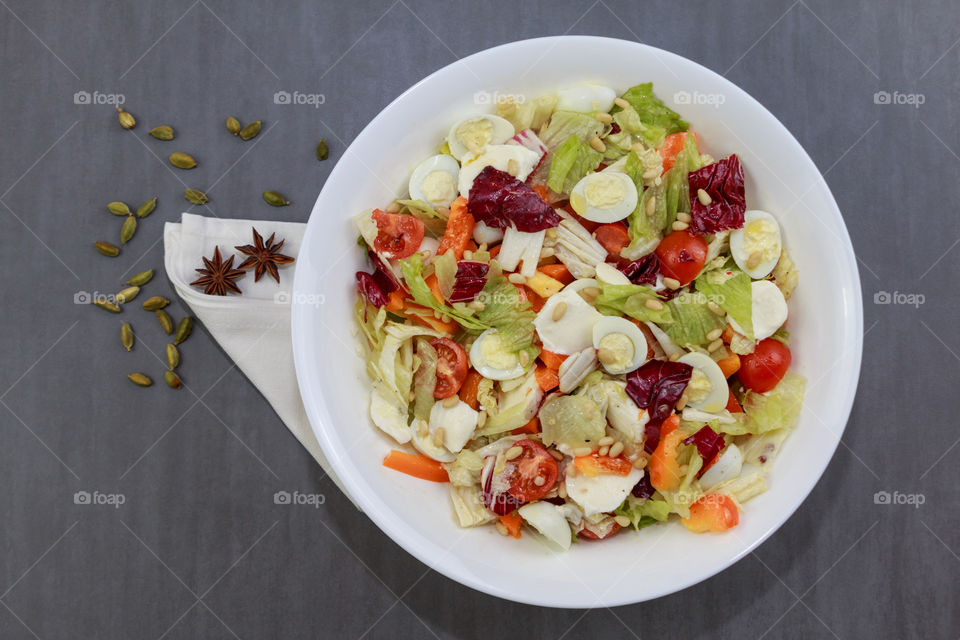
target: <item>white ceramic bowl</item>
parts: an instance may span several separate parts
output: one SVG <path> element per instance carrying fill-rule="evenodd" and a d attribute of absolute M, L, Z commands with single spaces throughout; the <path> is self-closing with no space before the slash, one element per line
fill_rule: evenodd
<path fill-rule="evenodd" d="M 315 204 L 298 259 L 292 317 L 293 345 L 300 389 L 312 427 L 336 474 L 366 514 L 391 538 L 430 567 L 472 588 L 514 601 L 557 607 L 611 606 L 648 600 L 685 588 L 718 573 L 755 548 L 793 513 L 820 478 L 843 432 L 855 395 L 862 350 L 862 305 L 856 262 L 841 214 L 817 168 L 792 135 L 758 102 L 719 75 L 680 56 L 632 42 L 594 37 L 547 37 L 506 44 L 462 59 L 424 78 L 389 105 L 358 135 L 331 174 Z M 452 122 L 468 113 L 492 111 L 491 97 L 498 93 L 532 97 L 588 80 L 621 90 L 651 80 L 659 97 L 682 114 L 701 137 L 705 151 L 719 157 L 736 151 L 745 166 L 748 206 L 776 214 L 801 274 L 800 286 L 790 302 L 793 368 L 809 380 L 803 415 L 772 468 L 769 491 L 746 504 L 738 527 L 725 534 L 692 534 L 676 523 L 620 534 L 607 541 L 577 544 L 564 554 L 555 553 L 531 533 L 518 540 L 503 538 L 491 527 L 463 530 L 455 524 L 446 486 L 419 480 L 381 467 L 382 458 L 394 444 L 371 424 L 367 410 L 370 388 L 357 347 L 352 314 L 356 294 L 354 272 L 367 268 L 350 217 L 365 209 L 384 205 L 403 192 L 412 167 L 435 151 Z"/>

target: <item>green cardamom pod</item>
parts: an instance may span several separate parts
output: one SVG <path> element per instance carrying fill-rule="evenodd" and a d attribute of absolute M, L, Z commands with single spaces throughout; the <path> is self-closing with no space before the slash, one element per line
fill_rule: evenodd
<path fill-rule="evenodd" d="M 131 211 L 128 205 L 122 202 L 116 201 L 108 204 L 107 207 L 110 212 L 115 215 L 122 216 L 130 215 Z"/>
<path fill-rule="evenodd" d="M 184 194 L 185 199 L 193 204 L 202 205 L 210 201 L 204 192 L 194 189 L 187 188 Z"/>
<path fill-rule="evenodd" d="M 122 226 L 121 233 L 121 245 L 125 244 L 132 239 L 137 228 L 137 218 L 132 215 L 127 217 Z"/>
<path fill-rule="evenodd" d="M 329 152 L 328 146 L 325 138 L 321 138 L 321 140 L 317 143 L 316 148 L 316 156 L 319 161 L 322 161 L 328 158 Z"/>
<path fill-rule="evenodd" d="M 143 310 L 154 311 L 163 308 L 170 304 L 170 300 L 160 296 L 154 296 L 149 298 L 143 302 Z"/>
<path fill-rule="evenodd" d="M 134 336 L 132 328 L 129 323 L 124 323 L 121 328 L 121 341 L 123 346 L 128 352 L 132 349 L 134 342 Z"/>
<path fill-rule="evenodd" d="M 172 370 L 176 369 L 180 362 L 179 352 L 175 345 L 167 343 L 166 348 L 166 355 L 169 369 Z"/>
<path fill-rule="evenodd" d="M 197 166 L 196 160 L 191 156 L 185 153 L 179 152 L 175 152 L 169 156 L 169 160 L 173 166 L 183 169 L 191 169 Z"/>
<path fill-rule="evenodd" d="M 115 257 L 119 255 L 120 249 L 114 245 L 103 241 L 99 241 L 94 243 L 96 250 L 103 255 L 110 257 Z"/>
<path fill-rule="evenodd" d="M 125 129 L 131 129 L 135 127 L 136 123 L 135 119 L 130 113 L 125 111 L 121 108 L 117 106 L 118 114 L 118 118 L 121 126 Z"/>
<path fill-rule="evenodd" d="M 283 195 L 276 191 L 272 190 L 268 190 L 263 192 L 262 196 L 265 201 L 272 206 L 276 206 L 277 207 L 289 205 L 289 201 L 285 199 Z"/>
<path fill-rule="evenodd" d="M 127 375 L 130 381 L 139 386 L 148 387 L 152 385 L 153 383 L 151 379 L 145 375 L 141 373 L 133 373 Z"/>
<path fill-rule="evenodd" d="M 136 211 L 136 215 L 140 218 L 144 218 L 148 216 L 155 210 L 157 203 L 158 197 L 153 198 L 153 199 L 146 201 L 139 206 Z"/>
<path fill-rule="evenodd" d="M 91 302 L 91 304 L 112 313 L 121 313 L 121 308 L 116 304 L 103 299 L 96 299 Z"/>
<path fill-rule="evenodd" d="M 255 137 L 261 131 L 262 121 L 258 120 L 251 123 L 242 128 L 239 133 L 239 137 L 245 141 L 247 141 Z"/>
<path fill-rule="evenodd" d="M 226 126 L 229 132 L 235 136 L 239 134 L 241 130 L 241 124 L 236 118 L 232 117 L 228 117 L 226 120 Z"/>
<path fill-rule="evenodd" d="M 126 303 L 131 301 L 137 296 L 140 291 L 140 287 L 136 286 L 131 286 L 124 289 L 117 294 L 114 298 L 120 303 Z"/>
<path fill-rule="evenodd" d="M 172 370 L 167 370 L 164 375 L 165 380 L 169 387 L 176 389 L 180 388 L 182 383 L 178 375 Z"/>
<path fill-rule="evenodd" d="M 150 269 L 137 274 L 128 280 L 125 284 L 132 286 L 142 286 L 148 283 L 154 277 L 154 271 Z"/>
<path fill-rule="evenodd" d="M 155 314 L 165 333 L 169 336 L 173 331 L 173 321 L 170 315 L 162 309 L 156 309 Z"/>
<path fill-rule="evenodd" d="M 177 327 L 174 341 L 174 345 L 178 345 L 186 340 L 191 334 L 193 326 L 193 319 L 189 316 L 185 316 L 179 323 Z"/>
<path fill-rule="evenodd" d="M 155 138 L 161 140 L 168 141 L 174 139 L 174 128 L 165 125 L 156 127 L 150 130 L 149 134 Z"/>

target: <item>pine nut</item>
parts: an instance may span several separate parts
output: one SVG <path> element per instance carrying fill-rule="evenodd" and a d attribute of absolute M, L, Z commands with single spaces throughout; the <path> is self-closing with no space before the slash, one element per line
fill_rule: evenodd
<path fill-rule="evenodd" d="M 609 436 L 604 436 L 598 440 L 598 445 L 603 446 L 607 446 L 612 445 L 615 441 L 615 439 Z"/>
<path fill-rule="evenodd" d="M 547 258 L 555 256 L 555 249 L 551 247 L 545 247 L 541 250 L 540 257 L 542 259 Z"/>
<path fill-rule="evenodd" d="M 602 457 L 608 456 L 609 448 L 608 446 L 602 446 L 599 451 L 599 455 Z"/>
<path fill-rule="evenodd" d="M 671 224 L 673 230 L 677 231 L 681 231 L 685 230 L 689 228 L 689 224 L 678 220 Z"/>
<path fill-rule="evenodd" d="M 722 329 L 718 328 L 713 330 L 706 334 L 706 340 L 713 341 L 721 337 L 722 333 Z"/>
<path fill-rule="evenodd" d="M 605 365 L 611 366 L 616 362 L 617 358 L 616 352 L 611 349 L 607 348 L 599 348 L 597 356 L 599 361 Z"/>
<path fill-rule="evenodd" d="M 552 228 L 550 228 L 546 230 L 545 236 L 549 238 L 555 238 L 557 237 L 557 233 L 556 229 Z"/>
<path fill-rule="evenodd" d="M 518 284 L 522 285 L 526 283 L 526 278 L 522 274 L 518 273 L 511 273 L 508 277 L 509 281 L 514 284 Z"/>
<path fill-rule="evenodd" d="M 426 437 L 429 433 L 429 427 L 427 422 L 421 419 L 418 425 L 418 434 L 421 438 Z"/>
<path fill-rule="evenodd" d="M 606 152 L 606 147 L 604 143 L 598 136 L 594 136 L 590 141 L 590 146 L 597 151 L 601 153 Z"/>
<path fill-rule="evenodd" d="M 672 290 L 678 289 L 681 285 L 679 281 L 674 278 L 666 277 L 662 279 L 664 285 L 668 288 Z"/>
<path fill-rule="evenodd" d="M 592 303 L 601 292 L 600 288 L 596 287 L 585 287 L 579 291 L 581 297 L 588 302 Z"/>
<path fill-rule="evenodd" d="M 647 299 L 644 304 L 648 308 L 655 311 L 659 311 L 663 309 L 663 304 L 661 301 L 654 299 Z"/>
<path fill-rule="evenodd" d="M 633 463 L 634 468 L 639 469 L 643 469 L 647 464 L 647 460 L 641 456 L 634 460 Z"/>
<path fill-rule="evenodd" d="M 561 461 L 563 460 L 564 455 L 555 449 L 548 449 L 548 451 L 556 460 Z"/>
<path fill-rule="evenodd" d="M 472 251 L 468 249 L 463 252 L 463 258 L 467 260 L 472 260 L 473 258 L 473 253 Z"/>
<path fill-rule="evenodd" d="M 724 316 L 726 312 L 717 304 L 713 301 L 708 301 L 707 306 L 709 310 L 718 316 Z"/>
<path fill-rule="evenodd" d="M 688 399 L 685 392 L 680 398 L 676 404 L 676 410 L 681 411 L 687 405 Z"/>
<path fill-rule="evenodd" d="M 401 206 L 399 202 L 393 201 L 386 207 L 385 212 L 390 213 L 396 213 L 401 210 Z"/>
<path fill-rule="evenodd" d="M 520 456 L 523 452 L 522 447 L 514 446 L 507 450 L 505 454 L 505 460 L 512 460 Z"/>
<path fill-rule="evenodd" d="M 545 484 L 546 480 L 543 476 L 536 476 L 534 480 L 534 484 L 537 486 L 542 486 Z"/>
<path fill-rule="evenodd" d="M 684 212 L 678 212 L 676 215 L 677 220 L 688 223 L 692 220 L 692 216 L 688 213 Z"/>
<path fill-rule="evenodd" d="M 631 107 L 630 103 L 621 97 L 616 97 L 613 103 L 622 109 L 626 109 Z"/>
<path fill-rule="evenodd" d="M 618 515 L 614 517 L 614 522 L 622 527 L 626 527 L 631 525 L 631 520 L 626 516 L 622 515 Z"/>
<path fill-rule="evenodd" d="M 589 447 L 581 447 L 573 450 L 574 455 L 577 457 L 587 456 L 591 454 L 593 450 Z"/>
<path fill-rule="evenodd" d="M 486 252 L 488 250 L 488 246 L 486 242 L 479 244 L 478 250 L 482 252 Z"/>
<path fill-rule="evenodd" d="M 519 170 L 519 163 L 513 157 L 508 161 L 507 168 L 507 173 L 514 177 L 518 176 Z"/>
<path fill-rule="evenodd" d="M 438 427 L 433 435 L 433 441 L 435 445 L 439 447 L 443 444 L 444 437 L 445 435 L 445 431 L 444 427 Z"/>
<path fill-rule="evenodd" d="M 522 367 L 525 368 L 529 365 L 530 361 L 530 356 L 528 351 L 525 350 L 520 352 L 519 357 L 519 362 Z"/>
<path fill-rule="evenodd" d="M 505 525 L 498 519 L 495 524 L 497 530 L 501 535 L 505 536 L 509 536 L 509 533 Z"/>
<path fill-rule="evenodd" d="M 599 112 L 595 114 L 595 119 L 605 124 L 609 124 L 613 122 L 613 117 L 608 113 L 603 112 Z"/>
<path fill-rule="evenodd" d="M 557 489 L 557 493 L 558 497 L 563 498 L 567 498 L 567 491 L 565 485 L 565 483 L 562 483 L 558 485 Z"/>
<path fill-rule="evenodd" d="M 656 211 L 656 196 L 651 196 L 647 202 L 645 212 L 648 217 L 650 217 L 654 215 Z"/>
<path fill-rule="evenodd" d="M 753 251 L 748 257 L 746 264 L 746 269 L 753 269 L 757 267 L 762 261 L 762 254 L 758 251 Z"/>
<path fill-rule="evenodd" d="M 624 444 L 621 442 L 615 442 L 610 448 L 608 455 L 611 457 L 617 457 L 623 452 L 624 448 Z"/>
<path fill-rule="evenodd" d="M 674 362 L 675 362 L 681 357 L 680 353 L 676 352 L 669 356 L 669 361 Z"/>
<path fill-rule="evenodd" d="M 638 154 L 643 154 L 647 150 L 641 141 L 632 142 L 631 149 Z"/>
<path fill-rule="evenodd" d="M 454 395 L 444 399 L 442 403 L 442 406 L 449 409 L 455 407 L 459 404 L 459 399 L 457 395 Z"/>
<path fill-rule="evenodd" d="M 708 347 L 708 351 L 712 353 L 713 352 L 719 350 L 723 345 L 723 340 L 717 339 L 711 343 Z"/>
<path fill-rule="evenodd" d="M 556 306 L 553 311 L 552 318 L 554 322 L 558 322 L 565 315 L 567 308 L 566 302 L 560 301 Z"/>
<path fill-rule="evenodd" d="M 704 189 L 700 188 L 697 192 L 697 196 L 699 201 L 702 205 L 706 206 L 712 203 L 712 198 Z"/>
<path fill-rule="evenodd" d="M 478 415 L 478 419 L 477 426 L 478 428 L 482 428 L 486 421 L 487 417 L 487 413 L 485 410 L 481 410 Z"/>
<path fill-rule="evenodd" d="M 645 180 L 650 180 L 656 177 L 660 174 L 661 168 L 656 167 L 652 167 L 647 169 L 643 172 L 642 177 Z"/>

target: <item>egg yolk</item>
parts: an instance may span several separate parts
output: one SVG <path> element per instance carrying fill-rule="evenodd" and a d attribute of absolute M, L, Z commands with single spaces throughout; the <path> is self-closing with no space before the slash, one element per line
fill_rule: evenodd
<path fill-rule="evenodd" d="M 456 130 L 456 136 L 461 143 L 471 152 L 478 153 L 493 139 L 493 126 L 492 122 L 484 118 L 476 118 L 467 121 L 459 125 Z"/>
<path fill-rule="evenodd" d="M 483 341 L 481 345 L 481 351 L 484 361 L 492 368 L 503 370 L 509 370 L 514 368 L 519 362 L 517 355 L 506 350 L 503 347 L 502 341 L 497 333 L 490 333 Z"/>
<path fill-rule="evenodd" d="M 613 175 L 599 173 L 591 176 L 584 188 L 584 196 L 589 206 L 595 208 L 604 209 L 614 207 L 623 200 L 625 195 L 625 189 L 622 180 Z"/>
<path fill-rule="evenodd" d="M 445 204 L 453 201 L 457 193 L 457 187 L 455 179 L 450 173 L 440 170 L 434 170 L 425 176 L 420 186 L 422 192 L 424 196 L 430 204 Z"/>
<path fill-rule="evenodd" d="M 622 333 L 611 333 L 603 336 L 598 343 L 598 349 L 601 353 L 601 360 L 609 369 L 617 371 L 623 370 L 630 366 L 633 360 L 635 352 L 633 343 L 628 336 Z"/>
<path fill-rule="evenodd" d="M 747 254 L 759 253 L 762 262 L 766 262 L 777 257 L 780 250 L 777 226 L 769 220 L 763 218 L 759 218 L 750 222 L 744 227 L 743 242 L 744 249 Z"/>
<path fill-rule="evenodd" d="M 704 401 L 714 387 L 708 377 L 698 368 L 694 368 L 689 382 L 686 389 L 687 396 L 689 402 L 697 403 Z"/>

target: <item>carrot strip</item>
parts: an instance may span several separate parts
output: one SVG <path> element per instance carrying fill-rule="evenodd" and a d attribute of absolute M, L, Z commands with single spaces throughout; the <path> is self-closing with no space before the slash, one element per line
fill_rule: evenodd
<path fill-rule="evenodd" d="M 459 391 L 459 396 L 461 400 L 475 410 L 479 409 L 478 391 L 479 385 L 483 378 L 483 376 L 471 368 L 466 378 Z"/>
<path fill-rule="evenodd" d="M 552 278 L 561 282 L 566 285 L 571 283 L 574 279 L 567 266 L 562 263 L 557 263 L 555 264 L 543 265 L 539 267 L 539 271 Z"/>
<path fill-rule="evenodd" d="M 558 371 L 542 366 L 537 366 L 535 372 L 535 378 L 542 391 L 546 392 L 558 387 L 559 383 Z"/>
<path fill-rule="evenodd" d="M 534 434 L 540 433 L 540 426 L 538 418 L 535 415 L 526 425 L 512 430 L 511 435 Z"/>
<path fill-rule="evenodd" d="M 431 274 L 425 281 L 433 294 L 434 297 L 439 304 L 445 304 L 445 300 L 439 286 L 438 280 L 435 274 Z"/>
<path fill-rule="evenodd" d="M 385 306 L 387 311 L 396 313 L 401 311 L 405 305 L 405 295 L 403 291 L 398 289 L 390 293 L 388 302 Z"/>
<path fill-rule="evenodd" d="M 726 344 L 730 344 L 735 332 L 732 326 L 728 323 L 725 327 L 721 336 L 722 341 Z"/>
<path fill-rule="evenodd" d="M 540 359 L 548 369 L 558 370 L 563 362 L 567 359 L 568 356 L 554 353 L 543 349 L 539 356 Z"/>
<path fill-rule="evenodd" d="M 392 449 L 383 461 L 383 466 L 422 479 L 437 482 L 449 482 L 448 474 L 441 463 L 422 455 L 411 454 Z"/>
<path fill-rule="evenodd" d="M 739 370 L 741 364 L 739 354 L 731 353 L 728 357 L 718 360 L 717 363 L 726 378 L 729 378 Z"/>
<path fill-rule="evenodd" d="M 732 414 L 739 413 L 744 413 L 741 405 L 734 394 L 732 390 L 730 390 L 727 404 L 725 408 Z"/>
<path fill-rule="evenodd" d="M 516 510 L 506 515 L 499 516 L 499 520 L 504 526 L 511 537 L 518 539 L 521 537 L 522 518 Z"/>

